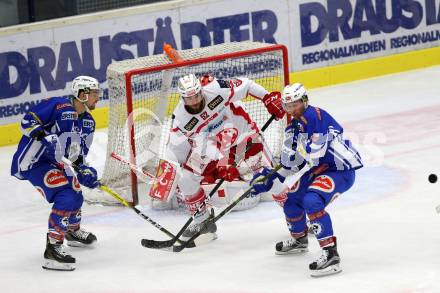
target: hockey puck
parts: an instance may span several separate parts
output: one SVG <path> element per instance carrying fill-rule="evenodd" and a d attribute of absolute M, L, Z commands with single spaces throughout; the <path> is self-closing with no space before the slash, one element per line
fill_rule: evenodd
<path fill-rule="evenodd" d="M 430 174 L 428 178 L 429 182 L 431 183 L 435 183 L 437 182 L 437 178 L 438 179 L 436 174 Z"/>

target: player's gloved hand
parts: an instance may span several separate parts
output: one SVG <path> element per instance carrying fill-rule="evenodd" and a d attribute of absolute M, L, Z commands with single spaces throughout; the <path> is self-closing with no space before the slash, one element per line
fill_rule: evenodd
<path fill-rule="evenodd" d="M 39 140 L 41 141 L 46 135 L 43 129 L 40 125 L 34 125 L 34 126 L 27 129 L 26 130 L 28 133 L 29 137 L 33 138 L 34 139 Z"/>
<path fill-rule="evenodd" d="M 46 136 L 40 140 L 43 145 L 46 149 L 45 150 L 45 154 L 50 160 L 55 161 L 61 163 L 62 161 L 63 154 L 61 144 L 56 134 L 51 134 Z"/>
<path fill-rule="evenodd" d="M 281 92 L 273 92 L 266 94 L 263 99 L 263 102 L 266 107 L 268 112 L 272 115 L 275 115 L 276 119 L 278 120 L 283 118 L 285 114 L 285 111 L 282 106 L 281 96 Z"/>
<path fill-rule="evenodd" d="M 269 168 L 265 167 L 261 170 L 261 171 L 255 174 L 250 182 L 250 185 L 253 186 L 252 194 L 255 195 L 262 193 L 267 192 L 271 190 L 276 179 L 280 179 L 278 180 L 283 183 L 285 178 L 278 173 L 272 171 L 274 170 Z M 259 181 L 264 178 L 264 177 L 268 176 L 267 177 L 264 181 Z"/>
<path fill-rule="evenodd" d="M 97 176 L 97 170 L 92 167 L 88 166 L 84 164 L 81 164 L 77 166 L 77 178 L 80 184 L 89 188 L 96 188 L 99 184 Z"/>
<path fill-rule="evenodd" d="M 239 170 L 238 172 L 237 168 L 231 165 L 226 165 L 222 166 L 218 166 L 217 169 L 217 174 L 220 179 L 222 179 L 222 178 L 229 182 L 230 182 L 236 179 L 239 179 L 240 177 Z"/>

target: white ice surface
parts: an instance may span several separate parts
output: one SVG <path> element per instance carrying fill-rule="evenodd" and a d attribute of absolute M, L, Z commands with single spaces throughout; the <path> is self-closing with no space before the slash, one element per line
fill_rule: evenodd
<path fill-rule="evenodd" d="M 361 151 L 367 166 L 358 172 L 355 186 L 329 207 L 338 241 L 343 270 L 341 274 L 318 279 L 310 278 L 307 265 L 320 254 L 316 240 L 311 238 L 310 253 L 300 256 L 275 256 L 274 243 L 289 236 L 284 222 L 282 210 L 273 202 L 266 202 L 253 209 L 229 214 L 218 222 L 218 238 L 215 242 L 193 249 L 188 249 L 178 254 L 146 249 L 140 245 L 140 238 L 167 239 L 165 235 L 127 208 L 83 205 L 83 227 L 95 233 L 99 241 L 95 249 L 69 249 L 77 261 L 77 269 L 72 272 L 60 272 L 46 271 L 41 268 L 50 205 L 45 202 L 29 183 L 15 179 L 8 174 L 14 146 L 0 148 L 0 185 L 3 189 L 0 205 L 0 292 L 105 292 L 116 293 L 229 292 L 233 293 L 312 292 L 440 292 L 440 215 L 435 213 L 435 206 L 440 204 L 440 183 L 429 184 L 427 178 L 430 173 L 440 174 L 440 66 L 310 91 L 311 104 L 325 109 L 341 122 Z M 186 220 L 186 216 L 175 212 L 159 212 L 146 209 L 146 213 L 173 232 L 177 232 Z M 91 158 L 92 162 L 105 151 L 105 135 L 99 130 Z"/>

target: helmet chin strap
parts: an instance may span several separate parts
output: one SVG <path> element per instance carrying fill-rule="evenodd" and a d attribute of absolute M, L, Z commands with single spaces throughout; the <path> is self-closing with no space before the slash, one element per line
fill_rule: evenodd
<path fill-rule="evenodd" d="M 76 101 L 77 100 L 85 107 L 86 111 L 86 112 L 90 112 L 90 110 L 86 103 L 87 103 L 88 99 L 89 101 L 89 96 L 88 94 L 84 94 L 85 99 L 83 100 L 82 101 L 79 97 L 75 97 Z"/>

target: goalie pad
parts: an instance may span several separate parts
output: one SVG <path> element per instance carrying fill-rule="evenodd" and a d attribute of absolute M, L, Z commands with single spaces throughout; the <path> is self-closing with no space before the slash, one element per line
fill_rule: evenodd
<path fill-rule="evenodd" d="M 154 199 L 164 202 L 168 202 L 174 193 L 176 189 L 177 184 L 176 175 L 176 166 L 172 163 L 166 160 L 161 159 L 157 168 L 156 173 L 156 178 L 153 183 L 149 191 L 149 196 Z"/>

